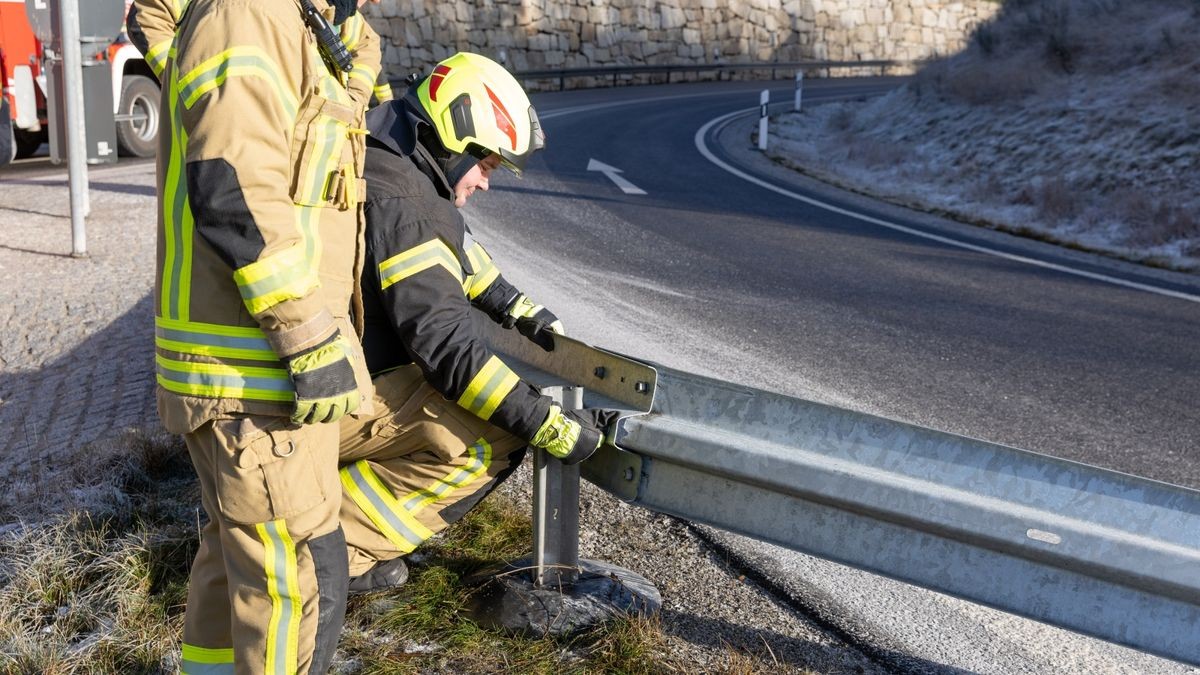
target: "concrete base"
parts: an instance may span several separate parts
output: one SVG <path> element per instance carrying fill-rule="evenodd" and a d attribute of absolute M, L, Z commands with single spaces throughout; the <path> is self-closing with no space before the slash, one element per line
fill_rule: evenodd
<path fill-rule="evenodd" d="M 579 578 L 574 584 L 557 587 L 536 588 L 533 584 L 531 559 L 524 559 L 471 576 L 467 583 L 478 586 L 470 608 L 475 620 L 482 625 L 534 636 L 568 636 L 620 616 L 657 614 L 661 606 L 661 596 L 657 588 L 645 578 L 629 570 L 593 560 L 581 560 Z"/>

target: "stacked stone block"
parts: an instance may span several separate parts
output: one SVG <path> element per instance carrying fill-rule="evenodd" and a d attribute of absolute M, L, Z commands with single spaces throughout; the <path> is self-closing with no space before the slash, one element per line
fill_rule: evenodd
<path fill-rule="evenodd" d="M 702 64 L 762 61 L 830 60 L 843 61 L 880 60 L 915 61 L 956 51 L 964 47 L 974 27 L 992 17 L 1000 3 L 988 0 L 744 0 L 385 0 L 378 5 L 366 5 L 368 18 L 384 39 L 384 62 L 392 79 L 399 80 L 410 72 L 428 72 L 432 64 L 457 51 L 474 51 L 499 60 L 514 71 L 652 64 Z"/>

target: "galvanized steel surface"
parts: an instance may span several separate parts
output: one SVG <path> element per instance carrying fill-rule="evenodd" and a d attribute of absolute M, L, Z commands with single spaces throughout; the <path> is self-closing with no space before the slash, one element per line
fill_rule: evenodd
<path fill-rule="evenodd" d="M 1200 493 L 1080 464 L 660 368 L 653 413 L 622 420 L 616 443 L 644 459 L 635 504 L 691 519 L 1178 660 L 1200 663 Z M 607 489 L 629 493 L 622 476 L 586 476 Z"/>

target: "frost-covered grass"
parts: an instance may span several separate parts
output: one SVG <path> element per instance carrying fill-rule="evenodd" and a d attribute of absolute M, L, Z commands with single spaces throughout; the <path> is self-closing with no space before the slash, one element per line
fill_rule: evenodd
<path fill-rule="evenodd" d="M 188 572 L 197 548 L 200 523 L 198 488 L 182 442 L 169 434 L 130 432 L 119 440 L 91 446 L 95 460 L 84 471 L 59 473 L 57 484 L 72 496 L 31 504 L 24 498 L 50 494 L 50 476 L 21 482 L 24 487 L 0 502 L 7 516 L 0 532 L 0 673 L 18 675 L 62 675 L 78 673 L 177 673 Z M 657 618 L 619 619 L 571 638 L 531 638 L 504 634 L 475 624 L 467 611 L 473 589 L 463 580 L 483 567 L 527 555 L 532 532 L 528 507 L 497 491 L 463 519 L 414 553 L 410 581 L 400 589 L 352 598 L 333 671 L 342 675 L 396 673 L 695 673 L 699 666 L 675 655 Z M 718 663 L 704 664 L 707 672 L 739 673 L 796 671 L 778 666 L 768 651 L 762 655 L 728 645 Z"/>
<path fill-rule="evenodd" d="M 980 27 L 963 53 L 926 65 L 907 86 L 870 101 L 831 103 L 776 118 L 772 154 L 779 161 L 853 189 L 972 222 L 1129 259 L 1192 271 L 1200 270 L 1200 62 L 1200 3 L 1182 0 L 1149 0 L 1133 3 L 1110 0 L 1009 0 L 993 21 Z"/>

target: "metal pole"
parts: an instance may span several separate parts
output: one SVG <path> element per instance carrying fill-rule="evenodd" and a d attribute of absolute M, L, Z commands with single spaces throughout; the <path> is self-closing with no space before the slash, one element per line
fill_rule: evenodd
<path fill-rule="evenodd" d="M 802 70 L 795 73 L 795 79 L 794 111 L 800 112 L 802 108 L 802 99 L 804 75 Z"/>
<path fill-rule="evenodd" d="M 766 151 L 767 147 L 768 121 L 768 115 L 769 91 L 764 89 L 760 95 L 760 117 L 758 135 L 758 149 L 761 151 Z"/>
<path fill-rule="evenodd" d="M 579 501 L 580 467 L 576 465 L 567 466 L 541 449 L 536 449 L 534 457 L 533 529 L 534 533 L 534 586 L 539 587 L 570 586 L 578 580 L 580 566 L 578 553 L 579 535 Z M 564 386 L 548 388 L 542 391 L 561 403 L 564 409 L 583 408 L 583 387 Z"/>
<path fill-rule="evenodd" d="M 89 211 L 86 163 L 86 147 L 82 73 L 82 58 L 80 38 L 78 0 L 60 0 L 60 9 L 65 101 L 64 103 L 72 228 L 72 256 L 83 257 L 87 255 L 85 221 Z"/>

